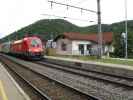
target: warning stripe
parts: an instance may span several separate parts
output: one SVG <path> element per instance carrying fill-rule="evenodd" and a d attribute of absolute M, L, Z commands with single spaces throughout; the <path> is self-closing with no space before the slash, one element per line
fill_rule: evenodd
<path fill-rule="evenodd" d="M 3 100 L 8 100 L 7 96 L 4 89 L 4 86 L 1 80 L 0 81 L 0 91 L 2 99 Z"/>

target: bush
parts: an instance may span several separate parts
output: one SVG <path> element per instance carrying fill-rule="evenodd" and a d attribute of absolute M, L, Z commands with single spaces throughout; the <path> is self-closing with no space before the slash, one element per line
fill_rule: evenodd
<path fill-rule="evenodd" d="M 51 56 L 55 56 L 56 54 L 56 50 L 53 48 L 47 48 L 46 51 L 46 55 Z"/>

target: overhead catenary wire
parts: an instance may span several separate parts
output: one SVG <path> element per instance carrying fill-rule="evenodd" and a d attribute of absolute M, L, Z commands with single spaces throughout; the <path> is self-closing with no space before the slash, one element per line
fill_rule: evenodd
<path fill-rule="evenodd" d="M 53 3 L 66 6 L 78 9 L 87 11 L 97 14 L 97 11 L 92 10 L 83 8 L 81 7 L 79 7 L 67 4 L 57 2 L 53 1 L 47 1 L 51 3 L 52 6 Z"/>
<path fill-rule="evenodd" d="M 86 19 L 81 19 L 69 17 L 56 15 L 52 14 L 42 14 L 40 15 L 51 16 L 59 18 L 68 19 L 69 19 L 81 21 L 90 22 L 96 22 L 91 20 L 89 21 L 88 19 L 84 20 Z"/>
<path fill-rule="evenodd" d="M 76 1 L 72 0 L 56 0 L 58 2 L 59 1 L 62 3 L 71 4 L 78 5 L 80 2 L 80 4 L 85 2 L 82 0 L 74 0 Z M 52 0 L 54 1 L 56 1 L 54 0 Z M 86 1 L 88 0 L 84 0 Z M 47 1 L 48 1 L 49 0 L 47 0 Z"/>
<path fill-rule="evenodd" d="M 76 5 L 80 4 L 80 5 L 86 2 L 88 0 L 83 0 L 85 1 L 81 0 L 79 1 L 78 1 L 74 4 Z"/>

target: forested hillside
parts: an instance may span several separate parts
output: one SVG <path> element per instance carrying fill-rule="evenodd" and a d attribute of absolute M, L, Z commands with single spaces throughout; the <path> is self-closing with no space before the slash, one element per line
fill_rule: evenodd
<path fill-rule="evenodd" d="M 47 40 L 55 37 L 59 34 L 62 34 L 64 32 L 79 32 L 83 34 L 97 33 L 97 25 L 90 26 L 84 27 L 80 27 L 73 24 L 65 20 L 61 19 L 47 19 L 43 20 L 40 20 L 28 26 L 24 27 L 21 29 L 9 35 L 2 39 L 1 38 L 1 42 L 4 42 L 10 40 L 20 39 L 26 35 L 31 35 L 35 34 L 40 36 L 41 38 Z M 124 56 L 124 42 L 122 38 L 121 37 L 121 33 L 126 31 L 125 30 L 124 22 L 117 22 L 119 23 L 108 24 L 110 25 L 104 24 L 102 24 L 102 32 L 113 32 L 114 34 L 113 40 L 113 44 L 115 47 L 115 56 L 122 57 Z M 129 20 L 131 21 L 128 21 L 128 51 L 129 57 L 133 57 L 133 25 L 133 20 Z"/>
<path fill-rule="evenodd" d="M 64 32 L 73 32 L 88 33 L 93 33 L 97 32 L 97 25 L 90 26 L 86 27 L 80 27 L 73 24 L 65 20 L 59 19 L 44 19 L 46 20 L 41 20 L 34 23 L 19 30 L 2 39 L 2 41 L 12 40 L 17 39 L 19 39 L 28 34 L 32 34 L 30 35 L 35 34 L 40 35 L 42 38 L 47 40 L 51 38 L 51 36 L 55 37 L 56 35 L 61 34 Z M 104 27 L 106 28 L 102 30 L 104 31 L 111 31 L 110 27 L 108 26 L 110 25 L 103 25 L 103 29 Z"/>

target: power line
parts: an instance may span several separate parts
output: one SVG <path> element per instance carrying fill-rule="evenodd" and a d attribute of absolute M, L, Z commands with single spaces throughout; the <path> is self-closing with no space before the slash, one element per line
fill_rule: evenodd
<path fill-rule="evenodd" d="M 51 3 L 51 5 L 54 3 L 60 5 L 64 5 L 65 6 L 74 8 L 79 9 L 82 11 L 84 10 L 87 11 L 94 13 L 98 14 L 97 13 L 97 12 L 93 10 L 83 8 L 71 5 L 62 3 L 57 2 L 53 1 L 47 1 Z"/>
<path fill-rule="evenodd" d="M 65 19 L 69 19 L 82 21 L 87 22 L 96 22 L 94 21 L 89 21 L 86 19 L 87 20 L 75 18 L 63 16 L 60 16 L 52 14 L 40 14 L 43 15 L 48 16 L 52 16 Z"/>
<path fill-rule="evenodd" d="M 65 0 L 61 1 L 61 0 L 60 1 L 64 3 L 64 2 L 68 4 L 72 4 L 77 5 L 80 3 L 80 4 L 84 2 L 83 0 L 76 0 L 76 2 L 73 0 Z M 58 0 L 57 0 L 57 1 L 58 1 Z"/>
<path fill-rule="evenodd" d="M 75 5 L 80 4 L 80 5 L 86 2 L 88 0 L 83 0 L 85 1 L 81 0 L 75 3 L 77 4 Z"/>

